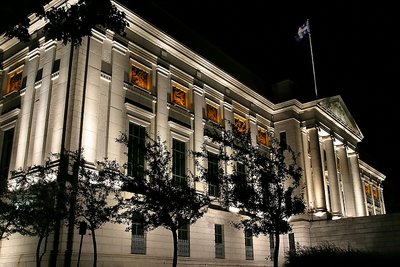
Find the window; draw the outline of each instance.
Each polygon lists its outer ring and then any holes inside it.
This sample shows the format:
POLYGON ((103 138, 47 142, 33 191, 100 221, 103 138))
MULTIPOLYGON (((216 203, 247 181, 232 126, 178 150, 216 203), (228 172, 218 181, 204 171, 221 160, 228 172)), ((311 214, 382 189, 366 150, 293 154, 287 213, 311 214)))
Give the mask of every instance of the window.
POLYGON ((3 137, 0 158, 0 193, 7 188, 7 184, 9 172, 9 167, 12 149, 13 143, 14 132, 14 128, 9 129, 3 132, 3 137))
POLYGON ((190 257, 190 249, 189 230, 189 225, 185 224, 187 225, 181 226, 183 227, 178 228, 178 256, 190 257))
POLYGON ((218 159, 216 154, 210 153, 209 152, 208 159, 208 177, 209 181, 208 188, 208 192, 210 196, 217 197, 220 195, 220 190, 218 180, 218 159))
POLYGON ((40 81, 41 79, 42 81, 43 73, 43 69, 39 69, 36 74, 35 81, 35 83, 40 81))
POLYGON ((139 87, 147 90, 151 90, 150 85, 150 77, 149 72, 137 67, 138 66, 132 65, 131 66, 130 77, 130 81, 135 85, 139 87))
POLYGON ((245 134, 247 131, 247 126, 246 119, 236 114, 234 114, 234 125, 239 134, 245 134))
POLYGON ((367 203, 372 204, 372 198, 371 185, 368 183, 366 183, 364 184, 365 190, 366 195, 367 203))
POLYGON ((17 69, 13 71, 8 74, 7 86, 5 92, 5 94, 11 93, 11 92, 20 90, 22 87, 22 80, 23 82, 22 75, 23 70, 21 66, 20 68, 17 69))
POLYGON ((286 132, 280 132, 280 145, 281 149, 285 150, 287 149, 287 145, 286 132))
POLYGON ((224 251, 224 238, 223 225, 217 224, 215 224, 215 257, 218 258, 225 258, 224 251))
POLYGON ((173 180, 176 185, 185 186, 187 186, 186 171, 186 147, 184 142, 174 139, 173 140, 173 162, 172 166, 173 180))
POLYGON ((275 246, 275 242, 274 237, 271 233, 269 236, 270 248, 270 255, 271 261, 274 261, 274 256, 275 246))
POLYGON ((270 142, 270 138, 269 135, 268 135, 266 130, 260 127, 258 129, 258 136, 257 141, 258 139, 258 144, 259 144, 263 145, 268 146, 270 142))
POLYGON ((182 86, 173 85, 172 88, 172 102, 178 105, 187 109, 189 109, 189 100, 188 89, 181 87, 182 86))
POLYGON ((237 163, 236 166, 236 168, 237 176, 243 179, 246 177, 245 165, 241 163, 237 163))
POLYGON ((288 234, 289 240, 289 251, 291 252, 295 252, 296 250, 295 238, 294 233, 290 233, 288 234))
POLYGON ((253 236, 251 230, 245 230, 245 254, 246 260, 252 260, 254 259, 253 250, 253 236))
POLYGON ((220 123, 220 119, 219 108, 215 105, 208 103, 206 105, 206 114, 208 119, 216 123, 220 123))
POLYGON ((378 188, 375 186, 373 186, 373 192, 374 202, 375 206, 380 207, 379 194, 378 188))
POLYGON ((58 78, 59 74, 60 64, 60 59, 58 59, 54 61, 51 74, 51 79, 53 80, 57 78, 58 78))
POLYGON ((135 213, 133 217, 132 224, 132 232, 131 249, 131 253, 134 254, 144 254, 146 253, 146 249, 145 234, 143 223, 143 217, 140 213, 135 213))
POLYGON ((144 179, 144 165, 145 159, 144 161, 145 147, 145 137, 146 133, 144 127, 131 123, 129 125, 128 155, 128 175, 135 178, 144 179))

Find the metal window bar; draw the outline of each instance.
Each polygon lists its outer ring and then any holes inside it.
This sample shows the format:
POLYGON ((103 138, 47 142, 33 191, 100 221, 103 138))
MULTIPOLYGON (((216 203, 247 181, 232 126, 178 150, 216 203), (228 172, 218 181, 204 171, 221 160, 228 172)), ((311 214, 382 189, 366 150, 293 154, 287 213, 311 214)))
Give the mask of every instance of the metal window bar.
POLYGON ((178 239, 178 252, 177 250, 178 256, 189 257, 190 255, 190 244, 189 240, 186 240, 178 239))
POLYGON ((210 182, 209 187, 209 196, 215 197, 219 197, 220 193, 219 187, 218 185, 212 184, 210 182))
POLYGON ((145 237, 144 235, 132 235, 131 246, 131 253, 134 254, 146 254, 145 237))
POLYGON ((253 246, 246 246, 245 249, 246 256, 246 260, 253 260, 254 258, 253 250, 253 246))
POLYGON ((222 243, 215 243, 215 257, 217 258, 221 258, 221 259, 225 258, 224 251, 224 244, 222 243))

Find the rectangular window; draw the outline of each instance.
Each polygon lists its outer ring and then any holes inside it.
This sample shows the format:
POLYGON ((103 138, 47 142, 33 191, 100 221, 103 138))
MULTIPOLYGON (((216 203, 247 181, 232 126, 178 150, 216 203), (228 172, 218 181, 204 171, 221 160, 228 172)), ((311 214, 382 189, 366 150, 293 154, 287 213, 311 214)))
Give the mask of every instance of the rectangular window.
POLYGON ((220 195, 220 189, 218 181, 218 159, 216 154, 210 153, 209 152, 208 159, 208 178, 209 182, 208 187, 208 192, 210 196, 217 197, 220 195))
POLYGON ((21 66, 20 68, 17 69, 8 74, 7 86, 6 89, 5 93, 7 94, 12 92, 15 91, 19 91, 22 87, 23 80, 22 75, 23 70, 21 66))
POLYGON ((367 202, 367 203, 372 204, 372 194, 371 185, 367 183, 364 184, 365 191, 367 202))
POLYGON ((189 109, 189 96, 188 92, 189 92, 187 89, 180 86, 177 86, 173 85, 172 88, 172 102, 178 105, 187 109, 189 109))
POLYGON ((207 118, 212 121, 216 123, 220 123, 220 119, 219 108, 216 107, 216 105, 214 105, 207 103, 206 106, 206 110, 207 118))
POLYGON ((6 189, 7 185, 8 178, 9 172, 9 168, 11 155, 13 143, 14 132, 14 128, 4 131, 3 136, 1 152, 0 157, 0 193, 4 191, 6 189))
POLYGON ((130 78, 131 82, 135 85, 139 87, 144 89, 149 90, 151 89, 150 84, 150 76, 149 72, 137 67, 138 66, 132 65, 131 64, 130 78))
POLYGON ((246 176, 245 165, 241 163, 237 163, 236 166, 236 170, 238 177, 243 178, 247 177, 246 176))
POLYGON ((374 203, 376 207, 380 207, 379 194, 378 188, 375 186, 373 186, 373 191, 374 203))
POLYGON ((270 248, 270 253, 271 261, 274 261, 274 256, 275 246, 275 242, 274 237, 271 233, 269 236, 270 248))
POLYGON ((288 149, 287 148, 287 143, 286 132, 280 132, 280 147, 284 150, 288 149))
POLYGON ((258 127, 258 136, 257 141, 258 139, 258 144, 262 144, 263 145, 268 146, 270 142, 270 138, 266 130, 260 127, 258 127))
POLYGON ((297 251, 296 250, 295 238, 294 233, 290 233, 288 234, 289 240, 289 251, 293 252, 297 251))
POLYGON ((245 252, 246 260, 252 260, 254 259, 253 248, 253 236, 251 230, 245 230, 245 252))
POLYGON ((234 126, 238 132, 238 133, 243 134, 245 134, 247 131, 247 122, 245 118, 236 114, 234 114, 234 126))
POLYGON ((173 162, 172 166, 173 180, 176 185, 185 186, 187 186, 186 171, 186 143, 175 139, 173 139, 173 162))
POLYGON ((190 248, 189 229, 189 225, 185 224, 187 225, 181 226, 183 227, 178 228, 178 256, 189 257, 190 255, 190 248))
POLYGON ((131 249, 131 253, 134 254, 146 254, 146 249, 145 234, 143 222, 143 217, 141 214, 137 213, 133 216, 132 225, 132 232, 131 249))
POLYGON ((145 140, 146 133, 144 127, 131 123, 129 125, 128 154, 128 175, 132 177, 140 179, 144 179, 144 174, 145 140))
POLYGON ((217 224, 215 224, 215 257, 218 258, 225 258, 224 249, 224 236, 223 225, 217 224))

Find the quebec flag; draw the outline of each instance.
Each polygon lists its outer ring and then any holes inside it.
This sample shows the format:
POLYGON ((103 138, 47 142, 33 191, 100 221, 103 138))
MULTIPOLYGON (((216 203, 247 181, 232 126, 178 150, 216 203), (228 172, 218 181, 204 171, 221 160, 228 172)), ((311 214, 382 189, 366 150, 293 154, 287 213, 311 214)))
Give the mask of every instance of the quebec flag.
POLYGON ((301 41, 303 38, 308 36, 310 32, 308 24, 308 22, 305 23, 299 27, 297 35, 295 36, 295 40, 297 41, 301 41))

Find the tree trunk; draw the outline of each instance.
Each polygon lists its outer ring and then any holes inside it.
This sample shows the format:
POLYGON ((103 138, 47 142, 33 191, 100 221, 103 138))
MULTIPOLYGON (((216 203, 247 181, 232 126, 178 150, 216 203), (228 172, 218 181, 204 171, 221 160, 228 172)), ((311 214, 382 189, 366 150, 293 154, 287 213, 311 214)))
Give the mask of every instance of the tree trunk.
POLYGON ((48 238, 49 233, 47 231, 45 236, 44 240, 45 239, 44 243, 44 247, 43 251, 40 256, 39 261, 41 262, 43 257, 45 254, 47 250, 48 238))
POLYGON ((279 253, 280 239, 280 235, 277 231, 275 234, 275 240, 274 257, 274 267, 278 267, 278 261, 279 253))
POLYGON ((172 231, 173 241, 174 248, 173 253, 173 260, 172 267, 176 267, 177 265, 177 260, 178 254, 177 256, 178 244, 178 239, 176 230, 170 230, 172 231))
POLYGON ((44 236, 39 236, 39 239, 37 244, 36 253, 36 266, 39 267, 41 266, 40 248, 43 240, 44 238, 44 236))
POLYGON ((96 241, 95 230, 91 228, 92 237, 93 247, 94 256, 93 263, 93 267, 96 267, 97 265, 97 243, 96 241))

